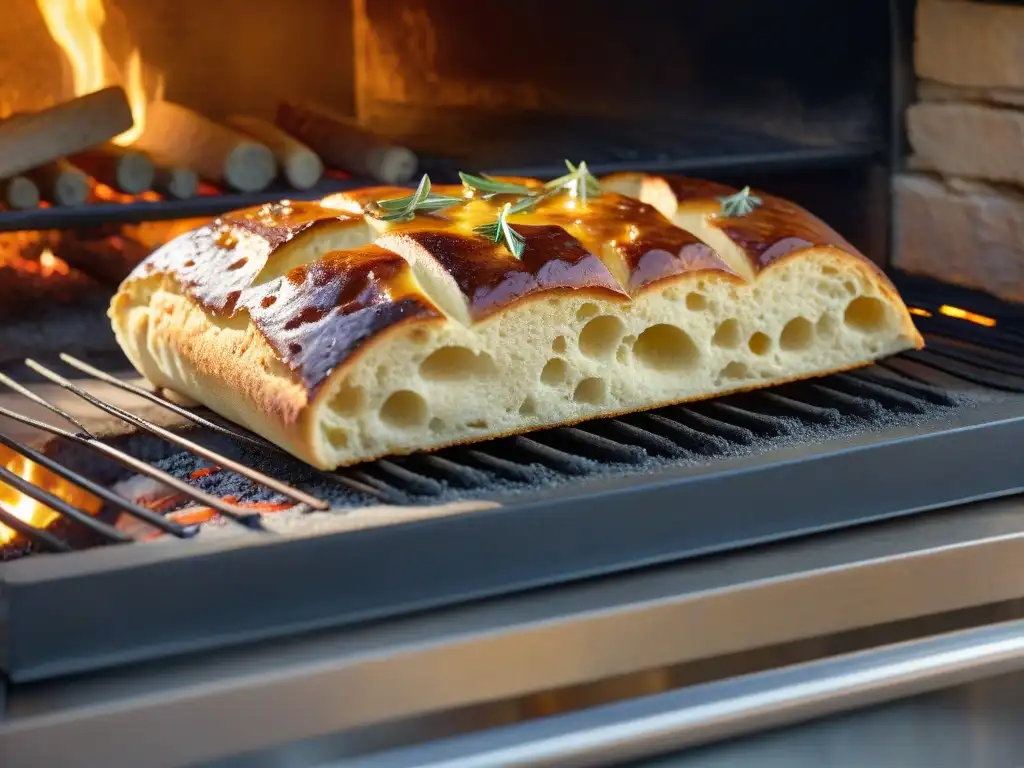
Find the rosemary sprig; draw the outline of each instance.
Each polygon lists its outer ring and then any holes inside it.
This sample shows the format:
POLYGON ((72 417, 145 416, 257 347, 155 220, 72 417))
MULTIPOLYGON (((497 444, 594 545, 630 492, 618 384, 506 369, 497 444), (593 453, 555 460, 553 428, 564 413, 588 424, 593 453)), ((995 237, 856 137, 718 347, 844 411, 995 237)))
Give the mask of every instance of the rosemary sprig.
POLYGON ((529 188, 523 185, 505 182, 487 177, 468 174, 463 172, 459 172, 463 185, 483 195, 485 198, 500 194, 521 195, 532 195, 533 193, 529 188))
POLYGON ((536 206, 557 194, 561 192, 561 188, 555 188, 539 194, 533 193, 523 197, 511 204, 509 212, 510 215, 526 213, 532 211, 536 206))
POLYGON ((495 222, 474 228, 474 232, 483 235, 495 243, 503 243, 508 250, 515 258, 520 259, 525 247, 525 241, 519 233, 512 229, 507 220, 511 212, 511 203, 506 203, 502 208, 495 222))
POLYGON ((761 197, 751 195, 750 186, 746 186, 735 195, 717 198, 721 204, 721 215, 725 217, 742 217, 751 213, 757 207, 763 204, 761 197))
POLYGON ((602 190, 598 181, 590 172, 585 161, 581 161, 576 167, 567 159, 565 163, 570 173, 564 175, 545 184, 545 189, 556 191, 567 190, 585 205, 590 196, 599 196, 602 190))
POLYGON ((396 222, 412 220, 418 212, 428 213, 443 210, 457 204, 465 202, 463 198, 450 196, 432 194, 429 176, 424 174, 416 190, 413 194, 404 197, 380 200, 376 201, 376 206, 387 213, 375 216, 380 220, 387 222, 396 222))

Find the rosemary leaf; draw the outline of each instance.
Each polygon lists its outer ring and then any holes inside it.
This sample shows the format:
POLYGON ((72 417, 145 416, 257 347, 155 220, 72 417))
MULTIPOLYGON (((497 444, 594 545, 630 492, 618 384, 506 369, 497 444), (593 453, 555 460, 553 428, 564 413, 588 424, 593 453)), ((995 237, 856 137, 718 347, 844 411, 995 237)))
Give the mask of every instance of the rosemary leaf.
POLYGON ((469 188, 486 196, 501 194, 524 195, 532 195, 533 193, 527 186, 505 182, 481 176, 474 176, 460 171, 459 175, 464 185, 469 188))
POLYGON ((459 197, 432 194, 429 176, 424 174, 415 192, 411 195, 395 198, 376 201, 376 207, 387 213, 375 217, 384 222, 395 222, 412 220, 418 212, 433 212, 445 209, 465 201, 459 197))
POLYGON ((532 211, 536 206, 550 198, 562 190, 555 189, 549 190, 541 194, 534 194, 530 196, 526 196, 511 204, 509 211, 509 215, 525 213, 532 211))
POLYGON ((546 183, 544 188, 554 191, 567 190, 585 205, 589 197, 595 197, 600 195, 602 190, 598 181, 590 172, 585 161, 581 161, 578 166, 574 166, 569 160, 564 160, 569 173, 546 183))
POLYGON ((502 243, 516 259, 520 259, 525 248, 525 241, 521 235, 513 229, 508 222, 507 218, 511 211, 511 204, 505 203, 496 221, 489 224, 476 227, 473 231, 486 237, 494 243, 502 243))
POLYGON ((751 213, 757 207, 763 204, 761 197, 751 195, 750 186, 746 186, 735 195, 717 198, 721 204, 721 215, 725 217, 742 217, 751 213))

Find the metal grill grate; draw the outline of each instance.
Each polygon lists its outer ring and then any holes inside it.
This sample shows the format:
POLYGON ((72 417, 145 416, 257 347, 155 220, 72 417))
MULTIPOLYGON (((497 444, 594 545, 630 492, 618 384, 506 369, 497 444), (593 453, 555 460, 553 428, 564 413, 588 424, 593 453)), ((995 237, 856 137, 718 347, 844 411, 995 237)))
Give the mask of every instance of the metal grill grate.
MULTIPOLYGON (((550 481, 552 476, 583 477, 610 467, 641 467, 653 459, 703 461, 736 453, 763 440, 804 436, 808 427, 831 429, 857 422, 873 422, 892 414, 920 414, 957 404, 957 397, 933 382, 936 374, 988 390, 1024 394, 1024 364, 1001 350, 1016 343, 1015 333, 982 329, 995 348, 981 348, 964 341, 932 336, 927 349, 885 360, 873 368, 697 403, 543 431, 425 454, 391 458, 316 476, 379 502, 402 505, 437 499, 452 491, 485 491, 497 482, 530 486, 550 481)), ((0 383, 58 414, 75 428, 63 430, 0 407, 0 414, 77 444, 169 487, 189 500, 208 507, 239 526, 261 531, 260 515, 138 459, 98 439, 70 415, 2 373, 0 383)), ((93 396, 53 370, 29 360, 26 365, 45 378, 112 415, 221 468, 225 475, 239 474, 269 494, 295 502, 294 512, 328 509, 330 503, 93 396)), ((196 534, 196 526, 181 525, 100 485, 22 443, 0 434, 0 443, 102 499, 110 507, 180 539, 196 534)), ((190 420, 197 426, 241 442, 264 453, 281 454, 280 449, 237 426, 193 412, 65 354, 61 359, 79 372, 132 393, 190 420)), ((128 534, 74 507, 1 467, 0 480, 59 513, 66 521, 85 528, 103 543, 125 543, 133 540, 128 534)), ((74 548, 73 538, 29 526, 0 504, 0 521, 17 531, 37 549, 63 551, 74 548)))

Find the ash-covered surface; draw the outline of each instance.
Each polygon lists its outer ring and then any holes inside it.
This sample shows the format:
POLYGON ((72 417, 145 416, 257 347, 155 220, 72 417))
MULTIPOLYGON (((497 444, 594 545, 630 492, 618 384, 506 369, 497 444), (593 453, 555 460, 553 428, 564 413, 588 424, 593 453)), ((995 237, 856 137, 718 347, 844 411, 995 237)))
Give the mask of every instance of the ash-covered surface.
MULTIPOLYGON (((220 436, 202 442, 330 503, 333 517, 374 506, 426 506, 478 500, 496 500, 506 504, 593 476, 655 474, 669 467, 702 465, 711 473, 732 458, 924 425, 942 425, 953 413, 1000 395, 976 387, 957 390, 934 387, 888 369, 875 368, 721 399, 581 424, 574 428, 558 428, 426 454, 391 458, 339 471, 340 481, 287 457, 239 447, 220 436)), ((186 452, 177 452, 154 461, 156 466, 202 490, 247 505, 286 502, 284 498, 229 471, 222 471, 186 452)), ((311 515, 299 509, 264 511, 257 517, 269 531, 302 531, 323 522, 323 513, 311 515)), ((237 524, 215 518, 204 525, 203 535, 245 530, 237 524)), ((175 506, 187 508, 195 503, 181 498, 175 506)))

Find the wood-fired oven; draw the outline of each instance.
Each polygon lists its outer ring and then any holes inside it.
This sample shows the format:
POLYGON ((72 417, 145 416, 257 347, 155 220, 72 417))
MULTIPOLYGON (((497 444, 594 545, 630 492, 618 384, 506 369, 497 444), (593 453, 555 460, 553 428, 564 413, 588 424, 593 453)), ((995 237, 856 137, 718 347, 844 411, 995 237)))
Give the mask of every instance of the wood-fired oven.
MULTIPOLYGON (((568 710, 778 666, 986 621, 954 611, 998 602, 1002 619, 1019 617, 1021 532, 1004 509, 1018 502, 1024 467, 1015 448, 1024 437, 1023 215, 1020 140, 1024 7, 952 0, 662 2, 658 0, 302 0, 4 0, 0 38, 0 764, 21 765, 251 765, 292 743, 294 766, 394 745, 372 729, 418 716, 402 742, 555 715, 568 710), (766 189, 797 201, 827 221, 894 278, 929 345, 868 369, 726 398, 366 464, 330 473, 314 472, 226 421, 146 390, 117 350, 104 311, 116 286, 150 250, 200 222, 238 208, 320 196, 375 182, 456 181, 458 171, 548 177, 562 174, 564 160, 585 161, 596 175, 625 169, 676 172, 766 189), (469 611, 481 599, 520 601, 514 633, 485 602, 471 644, 483 664, 467 673, 423 641, 413 653, 402 638, 428 636, 434 611, 469 611), (290 676, 307 641, 354 654, 345 664, 290 676), (550 654, 545 681, 515 666, 550 654), (934 585, 956 569, 986 569, 985 576, 934 585), (231 696, 245 689, 274 717, 267 719, 231 696), (600 611, 645 579, 604 626, 600 611), (673 644, 680 635, 709 638, 703 651, 673 644), (328 688, 342 680, 363 708, 328 688), (975 529, 949 520, 969 508, 975 529), (904 620, 942 615, 924 630, 904 620), (125 683, 131 664, 145 691, 125 683), (429 721, 443 711, 460 723, 429 721)), ((575 764, 569 745, 543 763, 544 739, 530 732, 535 761, 505 763, 501 749, 466 765, 605 765, 595 741, 575 764)), ((431 756, 382 758, 381 765, 448 764, 431 756)), ((734 732, 693 709, 704 736, 734 732)), ((1024 659, 1020 638, 995 650, 1024 659)))

